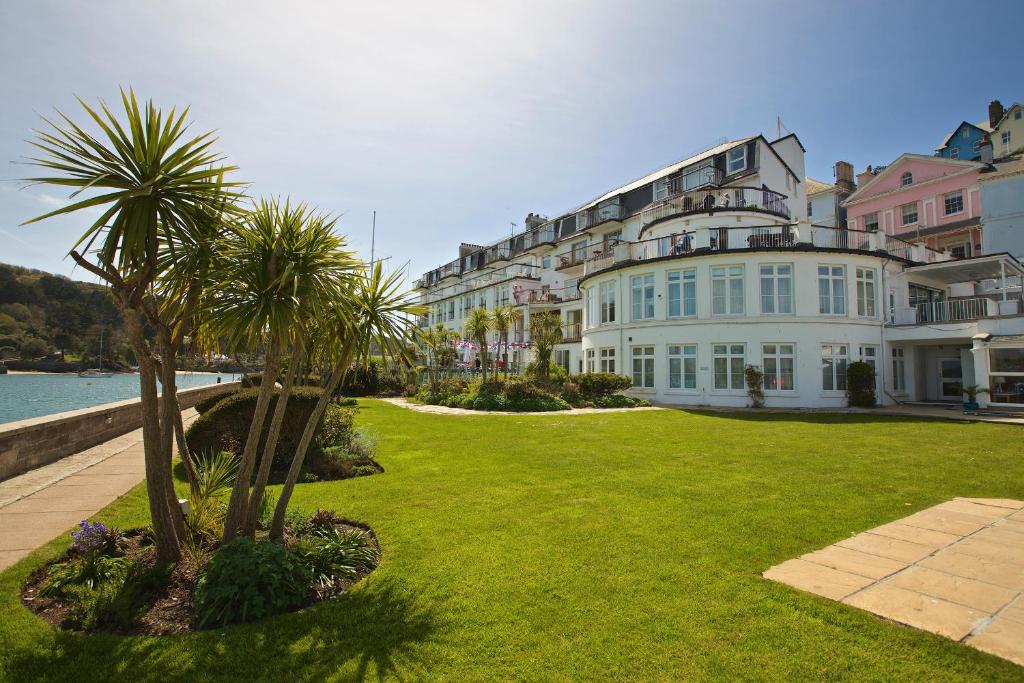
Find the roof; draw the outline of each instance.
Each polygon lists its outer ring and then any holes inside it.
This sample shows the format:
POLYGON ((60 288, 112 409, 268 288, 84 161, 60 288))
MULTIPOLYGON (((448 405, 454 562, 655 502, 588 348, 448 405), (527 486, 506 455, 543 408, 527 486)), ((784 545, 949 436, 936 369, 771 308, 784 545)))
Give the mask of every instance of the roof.
POLYGON ((805 177, 806 195, 809 197, 816 194, 834 190, 835 186, 832 184, 817 180, 810 177, 805 177))
POLYGON ((757 135, 725 142, 650 173, 638 179, 605 193, 598 197, 587 202, 567 213, 572 213, 595 205, 603 201, 650 183, 664 176, 675 172, 683 168, 720 154, 735 146, 749 142, 757 138, 757 135))
POLYGON ((993 170, 989 172, 983 172, 979 177, 979 183, 989 182, 1002 179, 1013 176, 1024 175, 1024 156, 1018 156, 993 163, 993 170))
POLYGON ((796 134, 792 132, 775 140, 768 144, 773 145, 786 139, 792 137, 797 143, 800 147, 802 151, 806 153, 806 149, 796 134))
POLYGON ((962 259, 958 259, 908 267, 906 271, 916 273, 925 273, 931 276, 940 277, 948 282, 959 282, 978 281, 1000 277, 1003 271, 1008 275, 1024 275, 1024 266, 1014 257, 1005 252, 962 259))
POLYGON ((993 128, 989 124, 988 119, 975 123, 970 123, 966 121, 962 121, 958 126, 945 137, 939 147, 936 148, 936 152, 948 146, 950 139, 965 125, 967 125, 978 129, 984 132, 992 132, 993 128))
POLYGON ((1015 102, 1007 107, 1004 111, 1003 115, 990 132, 1001 125, 1006 119, 1009 115, 1011 111, 1022 106, 1019 102, 1015 102))

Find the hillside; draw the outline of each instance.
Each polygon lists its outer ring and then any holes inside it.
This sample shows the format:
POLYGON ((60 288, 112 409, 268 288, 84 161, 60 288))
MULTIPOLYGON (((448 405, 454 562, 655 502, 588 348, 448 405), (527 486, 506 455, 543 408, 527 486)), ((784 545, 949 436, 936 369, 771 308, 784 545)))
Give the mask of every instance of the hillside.
POLYGON ((39 271, 0 263, 0 358, 38 359, 43 357, 82 356, 85 364, 93 364, 98 354, 101 329, 104 337, 104 362, 130 364, 131 353, 125 340, 120 316, 105 287, 39 271))

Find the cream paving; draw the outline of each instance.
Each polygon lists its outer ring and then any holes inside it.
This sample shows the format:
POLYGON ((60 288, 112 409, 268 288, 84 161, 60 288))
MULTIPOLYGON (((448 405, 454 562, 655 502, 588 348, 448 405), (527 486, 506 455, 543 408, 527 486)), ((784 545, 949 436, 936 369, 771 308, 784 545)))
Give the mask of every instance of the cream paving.
POLYGON ((396 397, 382 397, 381 400, 396 406, 405 408, 419 412, 449 415, 472 416, 501 415, 514 415, 518 416, 535 415, 557 416, 591 414, 602 414, 618 412, 627 412, 660 410, 664 408, 654 406, 648 407, 626 408, 578 408, 559 411, 537 412, 489 411, 481 411, 409 402, 406 398, 396 397))
MULTIPOLYGON (((144 480, 145 472, 141 428, 104 443, 0 483, 0 570, 12 565, 34 550, 91 516, 144 480)), ((186 427, 198 415, 193 408, 182 412, 186 427)))
POLYGON ((763 572, 765 578, 847 604, 897 622, 939 634, 1024 666, 1024 502, 1006 499, 958 498, 866 531, 822 549, 782 563, 763 572))

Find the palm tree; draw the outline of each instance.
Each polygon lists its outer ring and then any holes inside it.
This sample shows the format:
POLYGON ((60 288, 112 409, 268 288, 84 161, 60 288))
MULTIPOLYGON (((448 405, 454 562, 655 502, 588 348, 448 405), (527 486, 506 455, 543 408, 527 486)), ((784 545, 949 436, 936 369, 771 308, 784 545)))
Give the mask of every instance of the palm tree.
POLYGON ((543 379, 547 379, 549 372, 550 360, 554 345, 561 341, 563 336, 560 316, 549 311, 532 315, 530 322, 530 338, 536 349, 536 359, 538 376, 543 379))
POLYGON ((320 353, 333 361, 333 369, 322 394, 306 424, 275 509, 270 534, 271 540, 280 541, 283 537, 285 515, 312 439, 334 392, 353 365, 367 363, 372 350, 408 366, 412 365, 411 327, 410 316, 423 315, 427 308, 412 303, 407 293, 401 290, 403 281, 402 272, 397 272, 385 277, 379 261, 368 274, 358 279, 354 286, 340 290, 335 303, 334 317, 323 317, 316 332, 320 353))
POLYGON ((429 380, 433 386, 438 379, 438 369, 447 369, 455 358, 455 350, 453 345, 458 337, 454 330, 449 329, 442 323, 438 323, 435 327, 422 332, 417 335, 427 353, 429 380))
POLYGON ((125 124, 100 100, 98 110, 79 100, 85 112, 102 133, 96 137, 58 111, 58 121, 45 120, 49 130, 37 131, 31 144, 43 153, 29 162, 54 174, 26 179, 30 182, 73 188, 71 200, 86 192, 89 196, 30 220, 26 224, 99 206, 103 213, 88 227, 71 249, 70 255, 78 265, 106 282, 121 314, 139 369, 147 489, 158 562, 173 562, 180 556, 179 539, 185 530, 174 490, 171 467, 176 401, 173 391, 165 391, 163 406, 157 396, 157 359, 170 366, 177 350, 166 346, 169 327, 152 288, 161 273, 159 256, 162 246, 187 239, 207 211, 215 211, 237 199, 236 183, 225 183, 222 176, 236 167, 224 165, 224 157, 212 149, 216 139, 209 133, 186 139, 188 108, 179 114, 173 108, 167 116, 150 101, 140 108, 133 91, 121 91, 125 124), (147 325, 157 334, 155 344, 146 336, 147 325))
POLYGON ((499 334, 499 349, 502 354, 502 359, 506 377, 509 373, 508 350, 508 337, 510 328, 514 327, 521 318, 521 312, 515 306, 509 305, 505 305, 495 309, 492 314, 492 326, 499 334))
POLYGON ((480 355, 482 370, 482 379, 486 384, 488 373, 488 363, 489 361, 487 343, 487 334, 493 328, 491 316, 485 308, 474 308, 467 317, 465 323, 466 336, 478 343, 480 348, 480 355))
POLYGON ((215 294, 209 297, 207 315, 211 336, 226 336, 234 349, 265 345, 264 368, 253 417, 241 456, 238 476, 233 487, 225 519, 224 540, 229 541, 241 530, 251 536, 254 532, 256 513, 266 484, 292 386, 302 360, 304 328, 312 317, 323 312, 325 302, 333 300, 343 274, 355 264, 351 253, 343 250, 343 240, 332 232, 337 219, 312 214, 305 205, 263 199, 228 235, 221 250, 215 294), (286 351, 292 357, 267 435, 263 440, 264 426, 280 368, 280 361, 286 351), (261 438, 265 445, 252 495, 249 490, 261 438))

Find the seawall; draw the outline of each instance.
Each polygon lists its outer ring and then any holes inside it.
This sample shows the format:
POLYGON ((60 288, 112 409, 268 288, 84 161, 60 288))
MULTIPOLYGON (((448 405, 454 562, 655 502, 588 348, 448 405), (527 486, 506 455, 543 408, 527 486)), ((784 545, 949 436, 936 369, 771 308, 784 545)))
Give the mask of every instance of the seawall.
MULTIPOLYGON (((137 398, 92 407, 13 422, 0 425, 0 481, 52 462, 85 449, 92 447, 142 426, 141 400, 137 398)), ((224 393, 239 389, 239 381, 180 390, 177 395, 182 409, 191 407, 201 400, 218 393, 224 393)))

